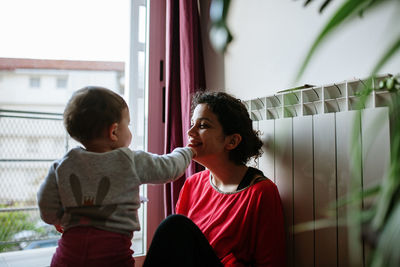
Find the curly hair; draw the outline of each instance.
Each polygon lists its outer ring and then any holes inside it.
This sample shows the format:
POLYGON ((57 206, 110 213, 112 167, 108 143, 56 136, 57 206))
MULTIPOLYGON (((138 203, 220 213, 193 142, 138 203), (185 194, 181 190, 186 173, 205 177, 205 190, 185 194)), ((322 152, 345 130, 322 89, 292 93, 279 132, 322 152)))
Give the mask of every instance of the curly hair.
POLYGON ((197 104, 206 104, 217 117, 223 129, 225 136, 233 134, 241 134, 242 139, 238 146, 233 150, 230 151, 228 158, 237 164, 245 164, 252 158, 256 159, 261 156, 263 143, 259 137, 259 132, 253 130, 252 121, 246 108, 239 98, 238 99, 224 92, 197 92, 192 99, 192 113, 197 104))
POLYGON ((122 110, 127 107, 127 105, 123 98, 116 93, 106 88, 94 86, 89 86, 78 90, 72 95, 65 108, 64 113, 64 126, 71 137, 80 142, 84 143, 90 140, 100 137, 109 126, 116 122, 120 121, 122 117, 122 110))

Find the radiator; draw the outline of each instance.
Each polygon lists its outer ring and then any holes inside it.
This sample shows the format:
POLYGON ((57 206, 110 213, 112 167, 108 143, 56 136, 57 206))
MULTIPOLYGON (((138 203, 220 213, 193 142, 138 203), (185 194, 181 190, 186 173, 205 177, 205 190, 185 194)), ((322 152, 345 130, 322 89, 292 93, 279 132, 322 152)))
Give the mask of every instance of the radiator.
MULTIPOLYGON (((348 246, 349 229, 338 224, 332 227, 293 234, 292 230, 294 225, 324 218, 328 206, 346 194, 353 188, 365 189, 380 182, 388 171, 390 151, 388 106, 392 95, 387 91, 373 91, 361 111, 361 122, 355 126, 356 109, 359 98, 358 93, 366 82, 362 80, 350 80, 344 82, 321 86, 312 86, 291 92, 284 92, 271 96, 261 97, 245 101, 254 124, 254 128, 260 131, 264 142, 263 154, 256 164, 268 178, 275 182, 279 190, 284 209, 285 220, 288 266, 365 266, 369 255, 367 247, 362 241, 354 240, 356 245, 348 246), (362 161, 358 167, 360 175, 351 179, 352 158, 350 153, 353 129, 359 130, 362 153, 362 161)), ((346 218, 346 207, 333 209, 337 218, 346 218)), ((373 81, 375 86, 387 76, 380 76, 373 81)))

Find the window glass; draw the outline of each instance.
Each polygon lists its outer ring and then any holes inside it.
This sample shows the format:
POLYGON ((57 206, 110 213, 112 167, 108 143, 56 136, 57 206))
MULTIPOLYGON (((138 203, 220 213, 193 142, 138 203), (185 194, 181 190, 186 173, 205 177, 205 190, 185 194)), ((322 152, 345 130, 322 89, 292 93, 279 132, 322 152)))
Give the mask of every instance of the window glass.
MULTIPOLYGON (((24 250, 55 245, 60 235, 53 227, 42 222, 39 217, 36 200, 36 192, 53 161, 60 158, 71 148, 79 144, 68 136, 63 126, 62 115, 65 105, 73 92, 85 86, 91 85, 102 86, 113 90, 125 98, 135 119, 132 129, 133 138, 131 149, 145 149, 144 141, 145 119, 144 111, 145 95, 144 79, 145 67, 144 45, 146 41, 146 1, 128 0, 111 1, 107 0, 1 0, 0 5, 0 30, 2 34, 0 45, 0 109, 0 219, 0 252, 24 250), (130 39, 140 40, 141 46, 131 58, 130 39), (136 11, 132 13, 141 15, 134 18, 139 26, 132 28, 131 5, 136 11), (136 66, 136 71, 129 74, 130 83, 126 82, 128 65, 136 66), (38 87, 41 90, 30 90, 38 87)), ((140 223, 143 230, 134 234, 133 244, 132 248, 136 255, 144 253, 145 213, 142 205, 139 211, 140 223)), ((140 193, 145 196, 145 187, 140 187, 140 193)))
POLYGON ((40 78, 38 77, 30 77, 29 84, 30 87, 33 88, 39 88, 40 86, 40 78))
POLYGON ((138 41, 143 44, 146 42, 146 7, 142 5, 140 5, 139 8, 138 27, 138 41))
POLYGON ((56 80, 56 87, 60 89, 66 89, 67 87, 67 83, 68 79, 65 77, 58 77, 56 80))

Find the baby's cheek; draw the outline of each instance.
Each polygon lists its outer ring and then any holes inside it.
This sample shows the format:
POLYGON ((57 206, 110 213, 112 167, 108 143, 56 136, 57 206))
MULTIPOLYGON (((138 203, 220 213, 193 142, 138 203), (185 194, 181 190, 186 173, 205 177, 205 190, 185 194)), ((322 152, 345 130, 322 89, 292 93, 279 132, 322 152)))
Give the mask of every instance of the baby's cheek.
POLYGON ((131 142, 132 140, 132 134, 130 130, 129 133, 129 138, 128 147, 131 142))

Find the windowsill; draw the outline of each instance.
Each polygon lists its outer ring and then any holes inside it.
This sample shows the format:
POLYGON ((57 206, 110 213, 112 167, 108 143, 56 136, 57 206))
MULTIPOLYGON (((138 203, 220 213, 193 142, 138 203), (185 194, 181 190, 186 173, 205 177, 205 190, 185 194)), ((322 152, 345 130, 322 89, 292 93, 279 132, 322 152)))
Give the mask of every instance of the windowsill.
POLYGON ((41 248, 30 250, 15 251, 11 252, 0 253, 0 266, 15 267, 37 266, 39 267, 50 266, 51 259, 56 247, 51 247, 49 248, 41 248))
MULTIPOLYGON (((49 248, 40 248, 36 249, 8 252, 0 253, 0 266, 15 267, 25 267, 30 266, 41 267, 50 266, 51 259, 55 251, 56 247, 49 248)), ((143 265, 143 263, 145 256, 142 255, 134 256, 135 260, 135 267, 139 267, 143 265)))

